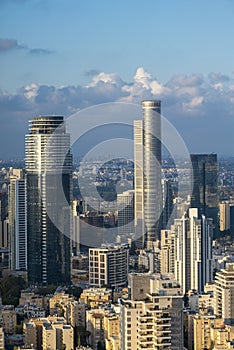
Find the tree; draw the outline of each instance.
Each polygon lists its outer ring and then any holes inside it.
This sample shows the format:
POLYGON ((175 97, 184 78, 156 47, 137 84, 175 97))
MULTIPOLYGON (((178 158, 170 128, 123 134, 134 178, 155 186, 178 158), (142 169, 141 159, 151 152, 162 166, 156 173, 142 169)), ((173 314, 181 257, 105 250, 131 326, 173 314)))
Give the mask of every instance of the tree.
POLYGON ((87 339, 90 335, 90 332, 86 330, 86 328, 81 325, 74 327, 74 335, 75 347, 78 346, 82 345, 85 346, 87 345, 87 339))
POLYGON ((21 276, 17 276, 9 275, 3 277, 0 283, 0 290, 2 298, 3 304, 5 304, 17 306, 19 302, 19 299, 21 290, 26 288, 26 282, 21 276))

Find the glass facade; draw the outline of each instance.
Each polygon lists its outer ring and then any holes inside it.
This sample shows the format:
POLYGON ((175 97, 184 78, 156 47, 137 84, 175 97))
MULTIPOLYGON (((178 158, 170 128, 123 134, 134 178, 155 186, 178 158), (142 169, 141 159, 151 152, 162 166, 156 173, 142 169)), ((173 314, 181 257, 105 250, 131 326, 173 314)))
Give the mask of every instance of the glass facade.
POLYGON ((191 159, 193 170, 193 189, 191 199, 191 208, 199 208, 199 215, 204 215, 208 218, 212 218, 215 228, 214 233, 217 234, 218 232, 218 169, 217 154, 191 154, 191 159))
POLYGON ((143 119, 143 158, 144 180, 144 221, 146 228, 146 245, 151 248, 152 243, 159 239, 160 225, 160 217, 162 209, 162 200, 161 177, 161 101, 142 101, 143 119))
POLYGON ((30 121, 30 128, 29 133, 26 137, 26 172, 27 202, 28 264, 28 279, 30 283, 42 285, 55 284, 55 285, 68 283, 70 279, 70 234, 71 226, 70 222, 71 186, 72 164, 72 158, 70 152, 70 135, 66 133, 63 117, 50 116, 46 117, 37 117, 30 121))

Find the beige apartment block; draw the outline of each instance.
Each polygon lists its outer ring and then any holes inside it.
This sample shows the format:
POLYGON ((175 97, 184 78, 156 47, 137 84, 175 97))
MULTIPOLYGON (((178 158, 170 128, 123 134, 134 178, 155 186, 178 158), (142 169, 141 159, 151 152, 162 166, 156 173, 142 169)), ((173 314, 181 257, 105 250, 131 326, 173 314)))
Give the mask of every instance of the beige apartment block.
POLYGON ((200 314, 195 316, 193 320, 194 324, 194 350, 204 350, 205 348, 209 349, 210 348, 212 344, 211 331, 212 327, 219 327, 223 324, 223 320, 220 318, 215 318, 217 317, 213 315, 201 314, 200 314))
POLYGON ((94 309, 92 310, 88 310, 86 313, 86 328, 90 333, 89 339, 89 343, 93 349, 96 349, 97 347, 98 342, 100 342, 103 344, 105 343, 104 332, 103 324, 104 314, 104 310, 100 309, 94 309))
POLYGON ((0 310, 0 324, 2 324, 3 329, 4 333, 11 334, 12 334, 15 332, 15 328, 17 323, 17 319, 15 309, 14 311, 14 306, 10 305, 4 305, 0 310))
POLYGON ((66 320, 62 317, 50 316, 46 318, 36 319, 31 319, 30 321, 23 324, 24 342, 27 347, 31 346, 37 350, 63 350, 64 344, 66 345, 66 350, 70 350, 74 349, 74 331, 72 326, 66 324, 66 320))
POLYGON ((72 326, 73 327, 77 326, 81 326, 85 327, 86 321, 86 305, 83 303, 78 302, 76 301, 72 301, 74 302, 70 302, 69 306, 70 318, 70 322, 69 322, 72 326))
POLYGON ((226 269, 222 269, 221 271, 217 272, 215 277, 214 298, 214 310, 216 315, 223 318, 225 324, 230 325, 234 325, 234 263, 229 263, 226 265, 226 269))
POLYGON ((223 324, 219 327, 213 327, 211 330, 211 335, 215 350, 219 350, 234 349, 234 327, 232 326, 227 326, 223 324))
POLYGON ((56 330, 51 324, 51 323, 44 322, 43 324, 42 331, 42 348, 48 350, 55 350, 56 348, 56 330))
MULTIPOLYGON (((164 275, 156 274, 151 276, 149 283, 150 285, 150 292, 142 295, 142 300, 121 300, 120 328, 121 330, 121 350, 144 349, 149 349, 154 350, 160 349, 183 350, 183 314, 182 316, 183 304, 181 290, 177 282, 173 279, 171 275, 164 275)), ((134 295, 139 295, 136 290, 134 295)))
POLYGON ((82 302, 88 305, 89 307, 94 308, 104 305, 109 303, 111 299, 112 292, 110 289, 102 288, 90 288, 88 289, 84 289, 81 295, 80 296, 80 302, 82 302))

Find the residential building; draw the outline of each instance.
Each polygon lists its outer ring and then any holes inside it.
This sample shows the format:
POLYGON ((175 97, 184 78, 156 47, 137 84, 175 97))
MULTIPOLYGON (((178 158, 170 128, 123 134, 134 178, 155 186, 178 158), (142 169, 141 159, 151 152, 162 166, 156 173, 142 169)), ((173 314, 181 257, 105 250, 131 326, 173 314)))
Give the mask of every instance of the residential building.
POLYGON ((216 315, 223 318, 225 324, 234 326, 234 263, 227 263, 226 268, 216 273, 214 284, 214 311, 216 315))
POLYGON ((10 251, 10 268, 13 270, 27 270, 27 223, 26 200, 26 190, 25 181, 22 169, 13 169, 12 172, 13 172, 10 178, 9 191, 9 229, 10 251))
POLYGON ((220 203, 219 204, 219 222, 220 232, 225 231, 230 229, 230 203, 224 202, 220 203))
POLYGON ((128 247, 125 245, 104 245, 100 248, 89 248, 89 282, 90 286, 94 287, 98 287, 107 286, 112 288, 117 287, 125 286, 127 282, 128 264, 128 247))
POLYGON ((182 286, 183 292, 190 290, 195 290, 199 292, 203 291, 205 284, 212 281, 213 276, 212 261, 212 248, 213 226, 212 219, 207 218, 203 215, 199 218, 197 208, 189 208, 189 216, 185 215, 180 219, 174 219, 174 225, 171 226, 171 230, 162 231, 161 260, 161 264, 163 271, 173 273, 178 282, 182 286))
MULTIPOLYGON (((140 349, 160 349, 183 350, 183 327, 182 316, 183 304, 181 290, 177 282, 173 279, 172 275, 164 275, 156 274, 151 276, 149 283, 150 287, 150 292, 142 293, 142 300, 136 300, 131 299, 125 300, 121 299, 121 350, 140 349)), ((142 288, 139 284, 139 292, 136 292, 137 299, 142 288)))

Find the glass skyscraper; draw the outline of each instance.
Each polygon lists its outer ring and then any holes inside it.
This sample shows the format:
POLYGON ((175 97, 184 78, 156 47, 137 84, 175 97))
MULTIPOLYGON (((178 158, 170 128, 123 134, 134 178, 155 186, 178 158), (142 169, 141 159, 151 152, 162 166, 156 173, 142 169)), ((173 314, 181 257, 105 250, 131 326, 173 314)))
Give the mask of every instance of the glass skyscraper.
POLYGON ((191 208, 198 208, 200 216, 204 215, 208 218, 213 218, 214 227, 214 232, 217 236, 218 230, 218 169, 217 154, 191 154, 191 159, 193 170, 193 189, 191 199, 191 208))
POLYGON ((26 154, 25 162, 26 176, 27 221, 28 282, 32 284, 42 285, 55 284, 55 285, 68 283, 70 279, 70 239, 71 221, 70 214, 71 192, 72 158, 70 151, 70 136, 66 131, 63 116, 41 116, 33 118, 29 123, 29 132, 26 136, 25 142, 26 154))
POLYGON ((148 248, 152 248, 152 243, 159 239, 160 225, 160 220, 159 220, 162 210, 162 199, 161 176, 161 101, 157 100, 150 100, 146 101, 142 101, 143 121, 143 169, 144 173, 143 178, 144 196, 144 222, 146 229, 146 244, 148 248))

